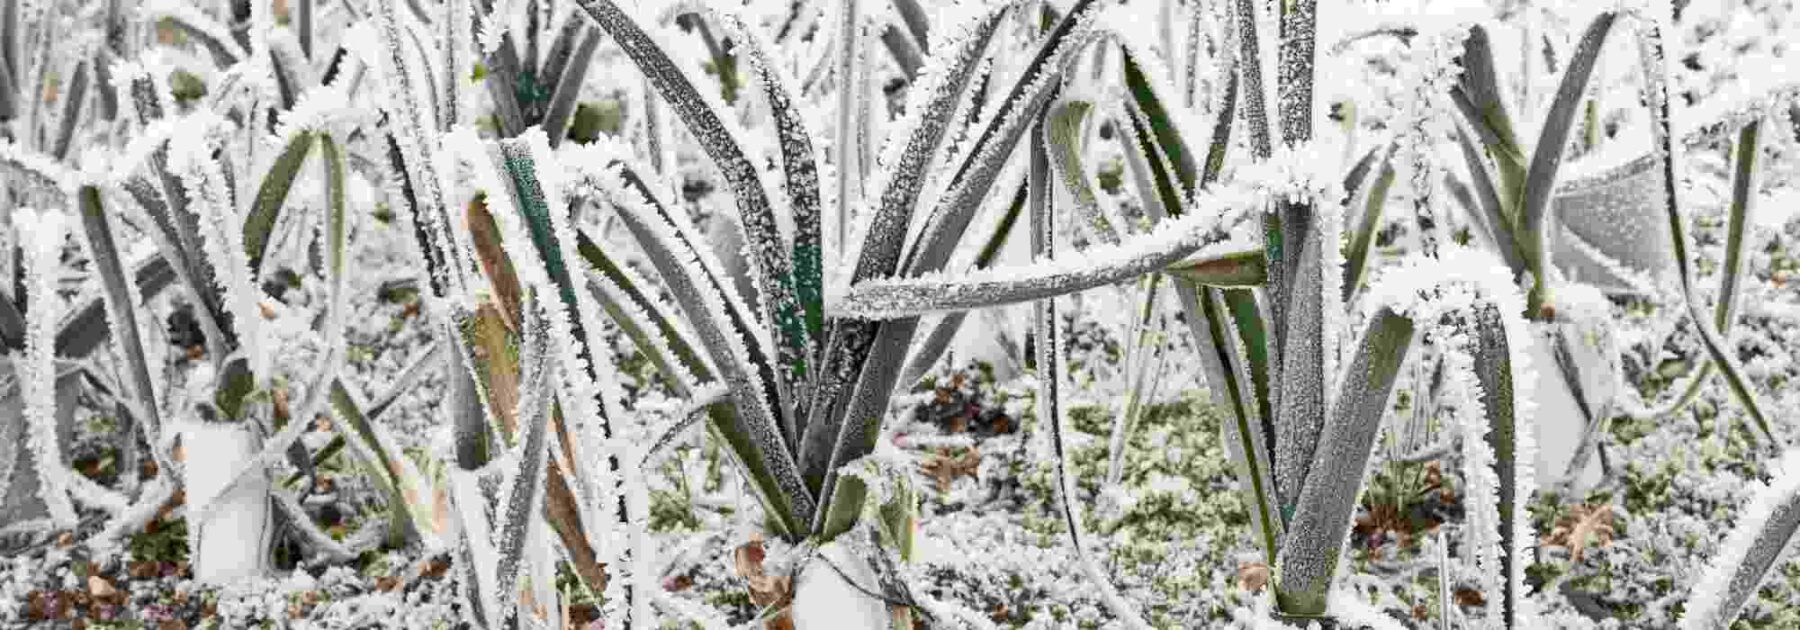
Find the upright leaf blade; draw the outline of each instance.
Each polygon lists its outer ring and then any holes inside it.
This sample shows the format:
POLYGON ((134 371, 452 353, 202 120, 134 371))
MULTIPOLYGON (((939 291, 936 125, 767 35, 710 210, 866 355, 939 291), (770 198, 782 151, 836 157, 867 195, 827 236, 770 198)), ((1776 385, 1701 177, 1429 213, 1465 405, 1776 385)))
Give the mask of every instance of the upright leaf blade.
POLYGON ((1759 142, 1760 120, 1753 120, 1742 129, 1735 149, 1736 165, 1733 178, 1731 203, 1729 213, 1724 265, 1720 272, 1721 283, 1718 301, 1715 310, 1715 324, 1722 333, 1732 327, 1742 283, 1748 226, 1758 194, 1759 167, 1761 160, 1759 142))
POLYGON ((720 170, 737 201, 740 217, 753 253, 750 262, 763 310, 776 335, 783 382, 788 382, 806 372, 805 359, 806 337, 803 317, 795 295, 791 257, 777 226, 774 210, 756 172, 756 168, 733 137, 717 109, 697 91, 690 79, 643 29, 612 0, 576 0, 579 7, 604 30, 608 32, 669 103, 720 170))
POLYGON ((1596 17, 1589 25, 1574 56, 1566 69, 1539 136, 1525 181, 1517 219, 1522 237, 1519 241, 1525 263, 1534 276, 1535 283, 1528 295, 1528 312, 1540 312, 1550 301, 1548 281, 1544 267, 1547 256, 1547 238, 1546 225, 1550 195, 1567 146, 1570 131, 1589 78, 1617 15, 1613 12, 1605 12, 1596 17))
POLYGON ((317 133, 310 131, 300 131, 291 138, 263 178, 252 206, 244 221, 243 236, 245 252, 249 256, 251 273, 256 274, 260 269, 270 237, 282 207, 302 166, 317 137, 317 133))
POLYGON ((81 187, 77 194, 85 241, 101 280, 111 336, 125 362, 130 392, 146 417, 138 419, 143 425, 145 435, 152 444, 161 433, 160 407, 137 323, 136 306, 115 239, 110 219, 103 207, 99 188, 90 185, 81 187))
POLYGON ((1350 517, 1392 388, 1410 345, 1415 325, 1408 319, 1384 307, 1372 320, 1345 372, 1331 418, 1320 441, 1316 461, 1324 466, 1307 475, 1306 483, 1298 494, 1298 503, 1278 560, 1280 571, 1275 586, 1276 604, 1283 614, 1315 618, 1325 613, 1326 595, 1350 521, 1350 517))
POLYGON ((1748 380, 1737 357, 1718 330, 1706 316, 1700 303, 1689 257, 1684 218, 1680 210, 1676 161, 1677 146, 1672 130, 1668 64, 1659 25, 1642 22, 1639 26, 1640 61, 1646 77, 1644 92, 1649 109, 1654 152, 1659 162, 1663 183, 1661 191, 1668 217, 1669 232, 1686 308, 1714 363, 1726 378, 1726 382, 1764 436, 1774 442, 1764 407, 1753 385, 1748 380))
POLYGON ((1344 270, 1343 301, 1350 302, 1367 275, 1368 261, 1377 230, 1380 226, 1383 208, 1390 188, 1396 176, 1396 171, 1385 158, 1380 172, 1370 190, 1362 215, 1350 240, 1346 245, 1344 270))

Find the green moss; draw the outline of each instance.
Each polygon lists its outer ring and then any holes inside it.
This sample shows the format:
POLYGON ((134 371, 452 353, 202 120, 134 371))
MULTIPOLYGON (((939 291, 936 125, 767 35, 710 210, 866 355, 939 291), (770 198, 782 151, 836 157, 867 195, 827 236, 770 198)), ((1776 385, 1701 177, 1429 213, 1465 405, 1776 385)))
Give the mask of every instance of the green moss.
POLYGON ((177 69, 170 73, 168 80, 172 96, 176 99, 179 104, 186 105, 207 95, 207 88, 203 80, 196 75, 185 70, 177 69))
POLYGON ((139 562, 184 562, 188 559, 187 530, 185 518, 167 518, 152 522, 153 527, 146 531, 140 531, 131 535, 127 547, 132 559, 139 562))

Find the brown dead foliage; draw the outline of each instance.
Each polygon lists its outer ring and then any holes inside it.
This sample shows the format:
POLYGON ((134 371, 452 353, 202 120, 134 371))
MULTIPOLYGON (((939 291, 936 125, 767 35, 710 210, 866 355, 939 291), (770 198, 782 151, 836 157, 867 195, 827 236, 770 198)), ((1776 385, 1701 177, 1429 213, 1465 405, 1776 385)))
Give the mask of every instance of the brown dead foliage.
POLYGON ((978 478, 980 455, 978 447, 969 447, 960 453, 952 456, 950 448, 940 446, 935 453, 927 456, 920 462, 919 467, 923 474, 934 479, 939 492, 946 492, 954 479, 965 476, 978 478))
POLYGON ((1541 539, 1543 544, 1566 547, 1571 551, 1571 562, 1581 562, 1591 537, 1595 546, 1605 546, 1611 543, 1614 535, 1613 510, 1609 503, 1574 505, 1557 523, 1550 533, 1541 539))
POLYGON ((1266 585, 1270 576, 1270 571, 1264 562, 1256 561, 1239 561, 1237 569, 1237 584, 1239 589, 1248 592, 1256 592, 1262 590, 1266 585))
POLYGON ((765 552, 761 535, 753 533, 749 541, 734 550, 733 557, 736 573, 747 580, 747 588, 752 604, 760 608, 776 607, 781 611, 764 622, 764 630, 793 630, 794 626, 790 612, 787 608, 791 602, 793 594, 792 576, 782 575, 766 575, 763 564, 765 552))

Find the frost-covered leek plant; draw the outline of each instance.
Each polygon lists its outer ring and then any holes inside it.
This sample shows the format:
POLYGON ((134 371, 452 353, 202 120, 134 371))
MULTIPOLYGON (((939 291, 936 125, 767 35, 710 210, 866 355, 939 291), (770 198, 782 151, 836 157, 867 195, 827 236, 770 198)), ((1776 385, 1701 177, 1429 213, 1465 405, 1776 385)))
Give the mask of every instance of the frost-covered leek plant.
MULTIPOLYGON (((479 620, 498 624, 518 613, 514 583, 534 549, 532 520, 549 459, 566 468, 587 536, 598 543, 609 578, 604 585, 609 613, 647 616, 654 589, 646 586, 648 549, 637 542, 643 521, 638 461, 687 427, 649 428, 626 413, 599 334, 606 319, 626 333, 731 451, 763 506, 770 532, 793 541, 827 545, 863 520, 889 541, 905 540, 907 508, 887 506, 887 479, 879 462, 858 463, 872 451, 918 320, 882 321, 827 313, 822 260, 854 261, 852 287, 898 274, 914 275, 940 269, 1079 50, 1091 38, 1093 2, 1080 2, 1029 46, 1035 49, 1007 92, 970 121, 967 87, 993 64, 992 47, 1019 2, 969 7, 935 29, 934 55, 921 70, 873 184, 855 194, 855 167, 840 163, 835 184, 823 184, 811 134, 778 54, 737 13, 680 5, 661 15, 637 15, 608 0, 578 1, 579 13, 616 41, 718 170, 737 205, 745 250, 714 252, 697 234, 686 212, 668 198, 669 163, 658 164, 660 131, 647 132, 649 163, 613 139, 552 151, 553 127, 498 141, 484 140, 453 117, 420 106, 425 76, 462 76, 461 69, 421 70, 404 44, 407 21, 394 2, 377 3, 377 38, 386 50, 372 51, 389 92, 383 106, 393 130, 395 169, 413 183, 403 197, 418 225, 437 304, 449 316, 461 391, 451 403, 458 434, 458 498, 469 598, 479 620), (771 118, 781 164, 779 195, 767 189, 736 114, 672 57, 662 26, 680 19, 728 34, 771 118), (620 259, 594 210, 616 219, 676 304, 672 310, 620 259), (837 190, 832 217, 868 221, 859 251, 828 257, 822 236, 827 187, 837 190), (743 291, 722 262, 741 257, 750 283, 743 291), (457 229, 450 210, 467 200, 466 229, 457 229), (517 367, 497 365, 517 343, 517 367), (944 188, 932 204, 923 193, 929 182, 944 188), (509 388, 516 414, 504 413, 509 388), (480 277, 467 273, 479 258, 480 277), (721 389, 728 404, 712 404, 721 389)), ((481 38, 490 60, 505 58, 514 34, 503 14, 482 21, 481 38)), ((839 120, 838 138, 856 154, 861 122, 854 115, 839 120)), ((884 579, 880 585, 856 585, 906 603, 904 590, 884 579)), ((1103 278, 1126 279, 1148 269, 1102 269, 1103 278)), ((838 36, 861 37, 853 9, 838 36)), ((861 112, 863 95, 853 92, 848 112, 861 112)))
MULTIPOLYGON (((65 16, 53 8, 34 13, 30 37, 19 37, 17 3, 7 3, 8 75, 27 41, 45 54, 34 61, 35 78, 56 70, 52 53, 78 53, 73 83, 57 119, 29 116, 6 126, 13 138, 0 145, 11 223, 31 291, 0 297, 8 371, 19 375, 0 388, 0 407, 26 409, 33 439, 5 458, 8 528, 72 530, 87 508, 97 509, 106 523, 86 542, 93 546, 111 546, 158 515, 172 496, 183 496, 195 577, 212 583, 263 573, 277 532, 295 532, 315 559, 346 561, 370 543, 396 543, 432 536, 415 509, 432 492, 392 440, 373 422, 360 396, 337 375, 343 352, 348 236, 345 147, 355 142, 361 122, 345 105, 346 80, 334 71, 317 78, 299 69, 310 52, 296 49, 296 34, 263 21, 224 37, 224 28, 193 6, 152 2, 137 13, 122 11, 118 3, 100 16, 109 40, 58 42, 55 33, 93 15, 65 16), (289 488, 305 477, 310 489, 316 461, 348 443, 385 487, 393 507, 384 527, 343 543, 324 533, 289 488), (119 454, 134 472, 142 441, 160 472, 146 488, 124 483, 127 497, 71 472, 61 454, 73 433, 76 392, 85 389, 120 421, 119 454), (324 280, 324 305, 303 318, 269 300, 261 288, 270 261, 311 253, 309 264, 296 265, 324 280), (165 18, 213 53, 221 68, 176 49, 160 49, 126 61, 125 48, 146 38, 157 19, 165 18), (202 337, 179 361, 164 343, 153 312, 171 300, 192 310, 202 337), (54 294, 66 252, 86 260, 92 288, 83 292, 71 311, 54 294), (330 412, 340 433, 336 447, 308 450, 298 439, 315 427, 314 416, 330 412), (318 194, 303 206, 286 203, 297 182, 314 182, 318 194), (279 484, 268 469, 284 459, 301 474, 279 484), (108 78, 92 99, 85 86, 90 64, 108 78), (216 90, 208 96, 190 91, 202 73, 216 90), (280 360, 280 355, 311 357, 305 363, 280 360), (240 168, 259 174, 255 179, 239 179, 240 168), (319 176, 300 177, 311 162, 319 176)), ((305 19, 299 48, 311 43, 305 19)))
MULTIPOLYGON (((1617 379, 1605 348, 1593 348, 1595 317, 1605 310, 1556 307, 1558 282, 1581 288, 1568 275, 1611 292, 1653 295, 1672 285, 1683 312, 1698 332, 1709 358, 1670 404, 1655 410, 1635 410, 1634 415, 1662 417, 1689 403, 1713 374, 1719 372, 1761 434, 1772 437, 1765 405, 1727 339, 1742 273, 1744 237, 1758 152, 1756 119, 1781 100, 1763 97, 1739 103, 1720 121, 1697 125, 1692 137, 1672 139, 1642 155, 1630 154, 1631 143, 1610 139, 1615 148, 1601 149, 1596 115, 1577 116, 1596 107, 1588 86, 1612 32, 1633 29, 1632 22, 1645 19, 1627 10, 1601 11, 1586 27, 1573 54, 1566 60, 1555 95, 1543 112, 1537 144, 1527 149, 1516 139, 1486 29, 1471 26, 1457 61, 1463 72, 1447 93, 1460 115, 1457 138, 1474 192, 1458 186, 1456 196, 1478 230, 1505 259, 1515 276, 1530 280, 1528 315, 1543 329, 1555 365, 1587 426, 1568 469, 1573 482, 1591 453, 1596 435, 1614 403, 1612 388, 1593 385, 1617 379), (1720 129, 1742 128, 1722 285, 1714 315, 1708 318, 1695 282, 1683 218, 1676 206, 1677 166, 1665 167, 1659 156, 1675 147, 1705 142, 1720 129), (1572 144, 1587 151, 1570 170, 1561 166, 1572 144), (1575 130, 1582 130, 1580 142, 1570 142, 1575 130), (1579 172, 1559 182, 1564 170, 1579 172)), ((1664 89, 1668 73, 1659 66, 1644 66, 1645 89, 1664 89)), ((1669 113, 1652 111, 1651 124, 1668 126, 1669 113)), ((1792 87, 1776 85, 1767 94, 1778 96, 1792 87)), ((1531 103, 1514 105, 1529 112, 1531 103)))

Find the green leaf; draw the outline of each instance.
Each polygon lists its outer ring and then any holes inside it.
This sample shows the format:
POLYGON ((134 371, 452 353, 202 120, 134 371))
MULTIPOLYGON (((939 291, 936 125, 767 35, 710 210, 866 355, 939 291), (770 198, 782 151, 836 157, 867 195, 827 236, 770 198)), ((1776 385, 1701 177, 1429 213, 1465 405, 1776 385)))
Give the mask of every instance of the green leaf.
POLYGON ((739 310, 739 302, 723 298, 730 289, 723 279, 704 264, 693 264, 699 247, 660 196, 632 169, 618 164, 625 188, 605 191, 627 230, 632 234, 682 310, 733 396, 735 414, 711 419, 742 466, 753 490, 783 532, 804 533, 816 506, 782 433, 773 363, 753 332, 751 316, 739 310), (723 302, 723 309, 710 306, 723 302))
POLYGON ((1380 173, 1370 190, 1360 221, 1346 246, 1342 298, 1346 302, 1350 302, 1367 276, 1368 261, 1376 234, 1380 226, 1383 207, 1397 173, 1388 159, 1384 159, 1380 173))
POLYGON ((1165 268, 1166 272, 1204 286, 1227 288, 1235 287, 1240 288, 1261 286, 1267 279, 1266 260, 1262 251, 1258 249, 1232 252, 1216 257, 1185 260, 1165 268))
POLYGON ((64 108, 60 117, 51 155, 59 161, 67 157, 76 126, 81 121, 89 80, 89 62, 84 60, 77 63, 65 92, 59 97, 63 102, 64 108))
POLYGON ((1715 324, 1722 333, 1732 327, 1742 283, 1745 257, 1744 252, 1750 218, 1757 196, 1760 165, 1759 140, 1760 120, 1751 120, 1740 132, 1738 142, 1734 150, 1736 159, 1728 224, 1728 234, 1718 302, 1715 311, 1715 324))
POLYGON ((223 415, 222 419, 230 421, 245 421, 243 413, 249 397, 255 389, 255 377, 250 368, 248 358, 241 354, 234 354, 223 361, 214 390, 213 403, 223 415))
MULTIPOLYGON (((947 313, 939 320, 923 341, 912 352, 897 384, 901 387, 909 387, 916 382, 936 364, 955 337, 966 318, 967 312, 947 313)), ((1026 202, 1028 187, 1022 180, 1012 200, 979 251, 973 264, 972 269, 984 269, 990 266, 999 251, 1005 244, 1017 219, 1023 212, 1026 202)))
POLYGON ((1053 173, 1075 201, 1077 214, 1088 224, 1088 231, 1095 236, 1097 241, 1110 244, 1118 244, 1118 232, 1101 210, 1098 198, 1089 180, 1082 161, 1081 130, 1092 105, 1084 100, 1059 102, 1048 114, 1043 141, 1048 145, 1053 173))
MULTIPOLYGON (((1156 145, 1171 166, 1175 181, 1179 182, 1184 191, 1191 191, 1196 183, 1197 169, 1195 159, 1171 117, 1170 109, 1163 104, 1141 64, 1146 63, 1131 54, 1132 47, 1124 47, 1126 52, 1123 56, 1123 67, 1125 82, 1138 112, 1141 112, 1156 145)), ((1167 208, 1170 215, 1179 214, 1181 208, 1177 205, 1167 208)))
POLYGON ((243 235, 245 250, 253 277, 259 272, 271 234, 284 203, 318 135, 310 131, 300 131, 294 135, 263 177, 251 209, 244 220, 243 235))
POLYGON ((1514 402, 1511 341, 1507 338, 1503 315, 1492 302, 1477 304, 1468 321, 1469 332, 1475 340, 1473 367, 1480 389, 1479 397, 1488 425, 1486 440, 1495 457, 1494 471, 1498 480, 1498 524, 1502 551, 1499 561, 1503 575, 1501 580, 1508 592, 1500 594, 1507 627, 1514 627, 1514 616, 1525 593, 1513 591, 1513 575, 1524 569, 1518 564, 1526 559, 1513 556, 1522 532, 1516 531, 1515 509, 1521 504, 1517 476, 1517 436, 1519 430, 1514 402))
POLYGON ((1642 27, 1640 44, 1641 60, 1646 76, 1645 99, 1650 109, 1651 128, 1654 147, 1653 154, 1660 163, 1663 184, 1661 190, 1668 218, 1669 232, 1686 308, 1713 362, 1726 378, 1728 386, 1770 444, 1777 443, 1757 392, 1747 378, 1732 348, 1703 310, 1698 296, 1689 255, 1684 218, 1680 210, 1678 188, 1679 184, 1674 157, 1669 81, 1660 28, 1651 23, 1642 27))
POLYGON ((690 79, 659 45, 631 17, 611 0, 576 0, 579 7, 617 42, 691 131, 721 173, 735 196, 748 243, 751 267, 765 315, 774 331, 780 365, 792 373, 803 373, 807 343, 802 312, 795 295, 790 246, 783 241, 774 210, 753 164, 738 144, 719 111, 699 93, 690 79))
POLYGON ((1398 371, 1409 349, 1415 326, 1410 320, 1385 307, 1374 316, 1344 374, 1329 423, 1325 425, 1314 459, 1320 466, 1308 474, 1276 566, 1280 569, 1274 586, 1278 612, 1299 617, 1322 617, 1326 611, 1326 594, 1351 521, 1352 513, 1398 371))
MULTIPOLYGON (((601 40, 601 34, 590 25, 579 23, 578 18, 571 17, 569 21, 580 25, 584 35, 578 48, 567 61, 566 69, 561 69, 554 77, 556 81, 546 112, 540 125, 548 136, 552 147, 557 146, 563 138, 574 133, 564 133, 564 127, 569 122, 571 113, 575 111, 578 98, 589 67, 601 40)), ((591 142, 594 136, 584 130, 587 141, 591 142)))
MULTIPOLYGON (((103 207, 99 189, 90 185, 81 187, 78 192, 79 208, 87 247, 101 280, 111 335, 120 354, 124 358, 130 391, 138 409, 144 414, 144 434, 154 439, 160 435, 161 420, 151 374, 137 324, 136 309, 108 215, 103 207)), ((10 300, 0 294, 0 302, 9 302, 2 310, 10 307, 10 300)))
POLYGON ((1508 215, 1484 160, 1465 131, 1458 125, 1457 130, 1458 143, 1469 171, 1476 195, 1471 218, 1486 227, 1502 257, 1516 276, 1525 272, 1525 263, 1516 243, 1517 226, 1508 215))
POLYGON ((682 376, 684 370, 703 383, 715 379, 692 344, 659 305, 640 289, 636 280, 610 258, 585 232, 577 233, 579 255, 612 286, 602 290, 603 285, 590 281, 590 287, 610 317, 657 367, 671 388, 683 395, 688 395, 682 376), (625 310, 626 303, 638 310, 649 323, 647 328, 625 310), (663 345, 652 341, 651 335, 660 335, 663 345), (612 298, 617 288, 618 299, 612 298), (663 352, 664 343, 670 354, 663 352))
POLYGON ((1576 52, 1570 61, 1541 130, 1524 184, 1523 195, 1517 214, 1520 231, 1519 243, 1527 267, 1534 276, 1535 285, 1528 295, 1527 312, 1540 313, 1549 302, 1549 281, 1544 268, 1548 238, 1546 230, 1550 196, 1567 146, 1570 131, 1589 78, 1617 15, 1612 12, 1605 12, 1596 17, 1589 25, 1576 52))
POLYGON ((1187 281, 1177 281, 1178 296, 1197 307, 1189 310, 1191 330, 1202 349, 1202 361, 1216 366, 1217 382, 1208 382, 1215 400, 1225 404, 1233 412, 1233 424, 1227 428, 1229 443, 1243 479, 1249 482, 1242 487, 1252 511, 1252 524, 1263 549, 1265 564, 1274 567, 1284 524, 1277 507, 1270 455, 1273 443, 1266 368, 1267 352, 1261 317, 1255 311, 1254 293, 1248 289, 1204 289, 1197 291, 1187 281), (1246 304, 1251 312, 1247 318, 1240 312, 1246 304))
MULTIPOLYGON (((1000 7, 973 24, 959 48, 945 53, 946 72, 912 88, 928 95, 925 105, 907 113, 913 131, 906 138, 871 220, 852 275, 852 282, 894 275, 902 269, 902 251, 930 165, 948 132, 957 124, 957 106, 979 69, 1007 8, 1000 7)), ((813 491, 823 493, 835 445, 841 433, 858 430, 845 424, 842 413, 881 333, 879 325, 864 321, 836 321, 828 326, 821 369, 813 388, 812 399, 807 402, 799 457, 802 473, 813 491)), ((884 356, 898 355, 904 350, 890 347, 884 356)))

